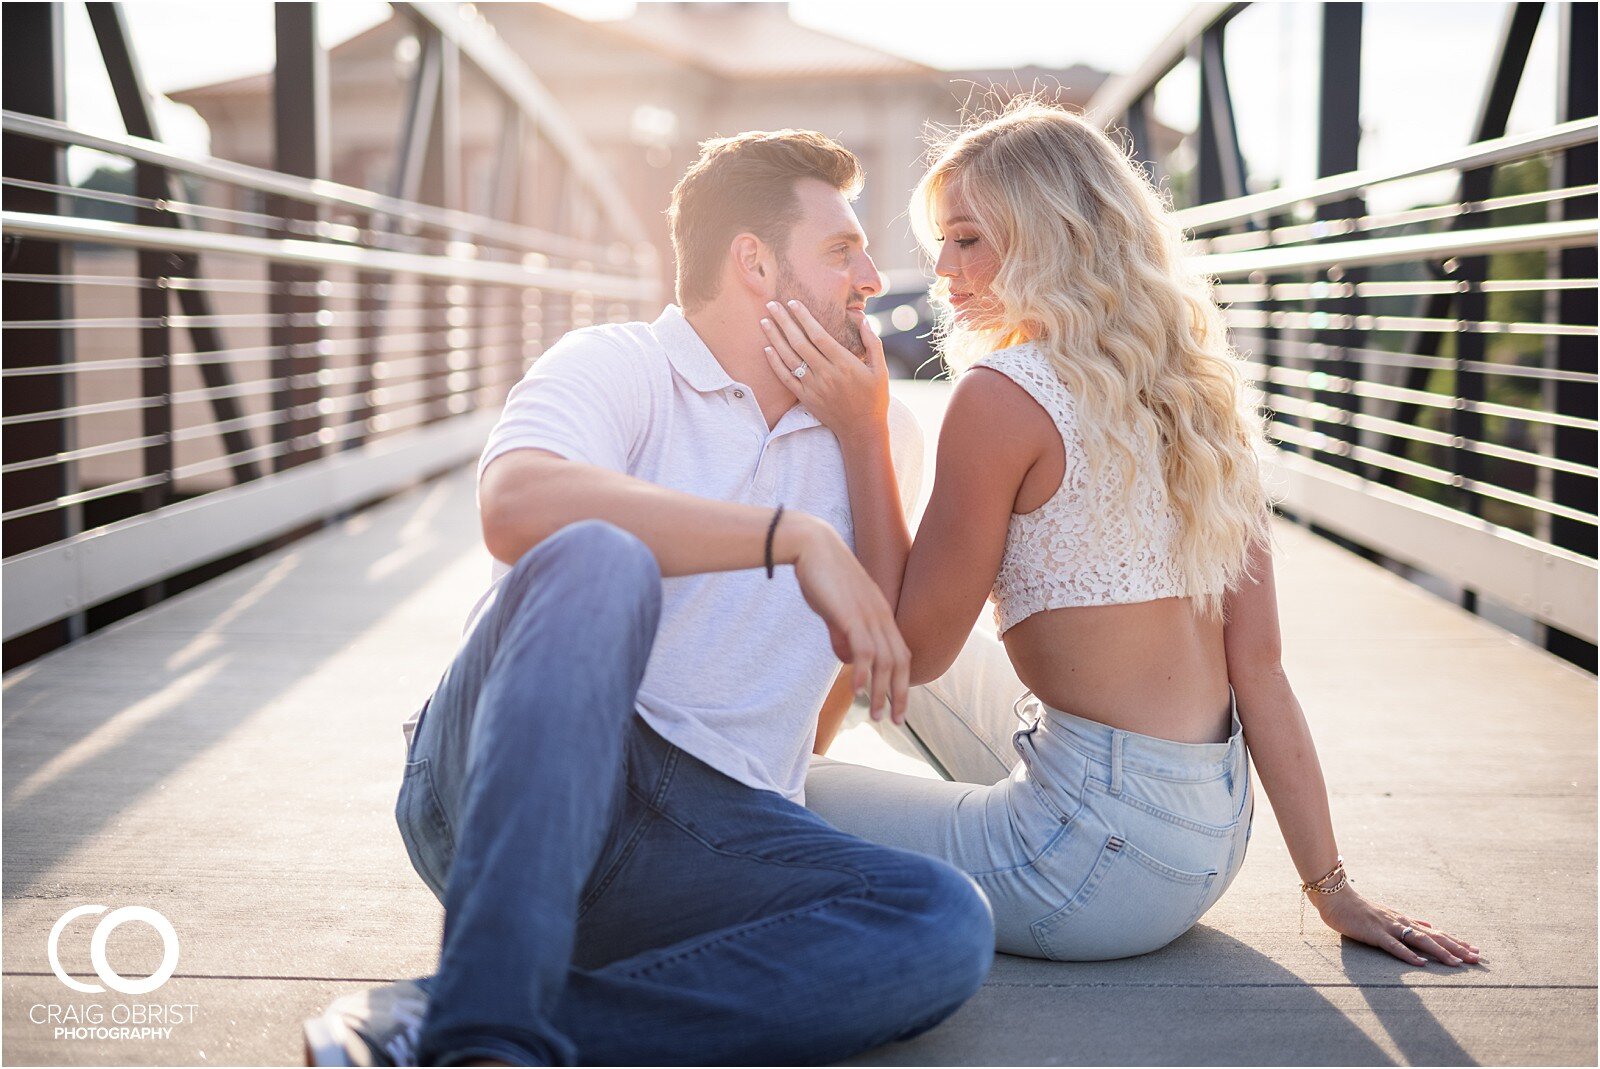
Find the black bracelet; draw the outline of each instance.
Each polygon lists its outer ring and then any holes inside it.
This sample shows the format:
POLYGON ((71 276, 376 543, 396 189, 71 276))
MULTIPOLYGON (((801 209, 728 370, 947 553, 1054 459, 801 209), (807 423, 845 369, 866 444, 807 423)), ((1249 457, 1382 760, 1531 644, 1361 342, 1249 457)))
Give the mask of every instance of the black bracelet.
POLYGON ((773 579, 775 567, 773 557, 773 548, 776 529, 785 507, 780 504, 776 510, 766 535, 764 556, 767 579, 773 579))

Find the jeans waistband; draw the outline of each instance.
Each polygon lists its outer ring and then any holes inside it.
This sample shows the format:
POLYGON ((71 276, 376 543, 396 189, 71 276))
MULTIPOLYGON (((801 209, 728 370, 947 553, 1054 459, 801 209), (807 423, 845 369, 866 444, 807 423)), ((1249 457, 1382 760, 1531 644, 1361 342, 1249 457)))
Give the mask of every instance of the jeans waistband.
POLYGON ((1045 733, 1056 736, 1092 760, 1099 761, 1119 772, 1125 770, 1179 780, 1207 780, 1236 769, 1245 752, 1236 701, 1230 686, 1230 738, 1224 743, 1187 743, 1158 738, 1117 728, 1055 709, 1028 695, 1018 703, 1029 702, 1037 708, 1040 726, 1045 733))

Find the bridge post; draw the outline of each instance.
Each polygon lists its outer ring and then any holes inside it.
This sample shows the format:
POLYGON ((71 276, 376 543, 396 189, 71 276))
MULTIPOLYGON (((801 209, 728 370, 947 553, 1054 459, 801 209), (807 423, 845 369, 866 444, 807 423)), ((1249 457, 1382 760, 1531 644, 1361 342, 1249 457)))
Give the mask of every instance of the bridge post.
MULTIPOLYGON (((4 243, 7 277, 3 284, 7 369, 65 367, 74 359, 70 331, 54 325, 72 317, 71 293, 62 277, 70 273, 71 251, 64 243, 7 236, 4 243), (18 321, 52 324, 43 328, 12 327, 18 321)), ((0 10, 3 31, 3 94, 6 108, 58 121, 65 121, 65 68, 63 3, 6 4, 0 10)), ((7 423, 0 431, 0 449, 7 463, 47 459, 70 449, 68 421, 59 415, 10 424, 12 418, 66 410, 73 398, 69 375, 43 373, 16 379, 0 394, 7 423)), ((3 137, 5 176, 56 188, 66 183, 63 147, 7 132, 3 137)), ((74 490, 70 463, 46 463, 0 475, 7 509, 50 503, 74 490)), ((9 556, 60 541, 77 531, 72 509, 53 508, 3 521, 4 551, 9 556)), ((83 616, 76 612, 59 623, 50 624, 7 646, 7 661, 25 660, 83 634, 83 616)), ((5 184, 2 195, 5 209, 52 215, 70 214, 60 195, 47 189, 5 184)), ((78 609, 71 591, 62 591, 68 609, 78 609)))
MULTIPOLYGON (((1538 3, 1517 3, 1508 10, 1474 130, 1475 142, 1505 135, 1511 109, 1544 6, 1538 3)), ((1449 411, 1446 424, 1453 443, 1450 451, 1454 506, 1469 515, 1480 515, 1483 498, 1469 485, 1483 478, 1483 463, 1476 447, 1483 437, 1483 420, 1479 413, 1458 406, 1449 411)), ((1464 325, 1488 320, 1488 301, 1482 286, 1488 277, 1490 261, 1486 256, 1462 257, 1453 275, 1462 285, 1461 292, 1428 299, 1423 314, 1434 319, 1453 314, 1464 325)), ((1487 342, 1482 332, 1464 329, 1454 334, 1455 356, 1454 378, 1457 401, 1478 403, 1486 399, 1486 376, 1477 368, 1486 360, 1487 342)), ((1492 196, 1496 169, 1490 166, 1461 173, 1457 200, 1468 205, 1486 200, 1492 196)), ((1486 213, 1479 211, 1458 216, 1454 225, 1464 230, 1488 225, 1486 213)), ((1442 339, 1439 334, 1429 334, 1413 347, 1419 353, 1436 351, 1442 339)), ((1477 591, 1463 588, 1460 601, 1466 610, 1477 612, 1477 591)), ((1425 377, 1419 376, 1416 388, 1424 388, 1425 377)))
MULTIPOLYGON (((319 322, 321 272, 311 268, 274 263, 270 270, 271 343, 274 349, 273 374, 278 381, 273 404, 282 417, 275 429, 275 441, 283 448, 274 459, 274 470, 283 471, 322 456, 320 407, 323 327, 319 322)), ((317 39, 317 5, 313 3, 275 3, 276 60, 273 80, 275 167, 280 172, 311 179, 328 178, 328 84, 326 55, 317 39)), ((279 197, 276 210, 284 236, 307 238, 320 220, 321 210, 307 201, 279 197)))
MULTIPOLYGON (((1323 3, 1322 8, 1322 32, 1319 78, 1317 173, 1320 178, 1357 170, 1361 135, 1360 120, 1363 7, 1361 3, 1323 3)), ((1364 311, 1365 299, 1357 295, 1357 287, 1367 279, 1367 268, 1331 268, 1327 275, 1336 296, 1319 303, 1330 317, 1331 329, 1312 326, 1312 352, 1324 358, 1312 361, 1311 371, 1322 371, 1331 379, 1349 381, 1365 378, 1362 363, 1350 358, 1349 349, 1362 347, 1366 335, 1353 324, 1364 311)), ((1329 464, 1351 472, 1360 467, 1348 451, 1359 441, 1359 433, 1350 418, 1361 415, 1365 407, 1359 395, 1342 389, 1323 391, 1312 389, 1312 400, 1346 414, 1336 421, 1313 421, 1311 428, 1342 444, 1327 451, 1329 464)), ((1323 205, 1318 212, 1318 219, 1328 221, 1330 245, 1337 241, 1345 221, 1361 217, 1365 211, 1363 198, 1356 196, 1323 205)))
POLYGON ((1224 37, 1226 24, 1218 22, 1205 31, 1200 42, 1200 98, 1197 203, 1210 203, 1244 196, 1246 192, 1246 169, 1239 143, 1233 105, 1225 68, 1224 37))
POLYGON ((1130 103, 1122 119, 1133 157, 1146 168, 1153 182, 1161 186, 1163 172, 1159 160, 1150 143, 1148 115, 1148 100, 1146 96, 1141 96, 1130 103))
MULTIPOLYGON (((1595 4, 1571 2, 1560 4, 1560 53, 1558 75, 1559 120, 1564 122, 1595 116, 1597 90, 1596 69, 1597 25, 1595 4)), ((1596 388, 1581 381, 1557 381, 1548 384, 1547 407, 1556 414, 1593 421, 1597 417, 1596 388)), ((1551 501, 1593 517, 1597 507, 1596 480, 1590 476, 1554 470, 1551 501)), ((1597 463, 1596 432, 1586 428, 1553 426, 1552 455, 1593 468, 1597 463)), ((1556 291, 1556 323, 1595 326, 1598 300, 1593 285, 1556 291)), ((1594 373, 1597 344, 1593 336, 1563 335, 1554 340, 1554 367, 1560 371, 1594 373)), ((1564 151, 1558 161, 1560 185, 1569 187, 1593 184, 1597 179, 1597 149, 1593 142, 1564 151)), ((1552 515, 1550 537, 1553 544, 1593 559, 1598 551, 1595 525, 1552 515)), ((1545 627, 1544 647, 1592 671, 1596 668, 1596 646, 1553 627, 1545 627)), ((1598 271, 1595 247, 1568 248, 1557 254, 1561 279, 1594 280, 1598 271)), ((1559 203, 1562 219, 1595 219, 1595 196, 1567 197, 1559 203)))
MULTIPOLYGON (((421 167, 418 200, 447 208, 462 211, 460 95, 460 50, 455 41, 445 34, 437 34, 438 82, 421 167)), ((467 352, 467 346, 456 344, 470 337, 470 327, 465 317, 469 315, 473 291, 465 284, 432 282, 425 287, 424 307, 432 322, 425 335, 439 340, 436 344, 424 343, 423 356, 433 365, 429 370, 433 393, 426 401, 425 422, 444 420, 451 416, 451 371, 467 352)))

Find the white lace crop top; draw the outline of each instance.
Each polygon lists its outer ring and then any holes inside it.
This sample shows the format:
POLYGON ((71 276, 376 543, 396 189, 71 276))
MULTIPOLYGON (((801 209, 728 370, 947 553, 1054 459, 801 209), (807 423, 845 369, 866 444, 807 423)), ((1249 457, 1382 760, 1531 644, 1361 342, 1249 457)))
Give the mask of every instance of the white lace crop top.
POLYGON ((1058 491, 1037 510, 1010 518, 1003 558, 991 594, 1000 634, 1036 613, 1055 608, 1134 603, 1190 594, 1173 551, 1179 531, 1177 517, 1168 503, 1158 456, 1140 457, 1135 492, 1122 504, 1122 475, 1113 464, 1096 481, 1090 471, 1078 425, 1075 399, 1038 347, 1027 343, 994 353, 973 365, 999 371, 1029 393, 1054 421, 1064 444, 1065 471, 1058 491))

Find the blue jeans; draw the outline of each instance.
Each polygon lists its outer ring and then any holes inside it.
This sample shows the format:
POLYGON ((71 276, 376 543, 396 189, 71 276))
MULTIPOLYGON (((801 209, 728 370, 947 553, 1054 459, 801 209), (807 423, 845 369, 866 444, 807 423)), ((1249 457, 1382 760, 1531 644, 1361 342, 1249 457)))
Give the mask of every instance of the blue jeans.
POLYGON ((807 805, 825 819, 868 840, 937 856, 968 872, 985 892, 994 910, 998 950, 1013 954, 1076 961, 1125 957, 1155 951, 1187 931, 1219 899, 1242 866, 1254 811, 1247 752, 1236 714, 1226 743, 1187 744, 1119 730, 1027 700, 1002 644, 987 635, 974 632, 945 676, 910 692, 905 724, 953 777, 953 781, 925 779, 814 757, 807 783, 807 805))
POLYGON ((649 549, 619 528, 591 521, 565 527, 524 556, 501 584, 437 688, 413 736, 396 815, 413 865, 446 907, 443 943, 419 1050, 423 1065, 489 1057, 520 1064, 787 1064, 832 1061, 933 1026, 978 989, 992 960, 993 928, 987 905, 972 881, 942 861, 856 839, 775 793, 743 786, 662 740, 633 711, 660 613, 660 575, 649 549))

